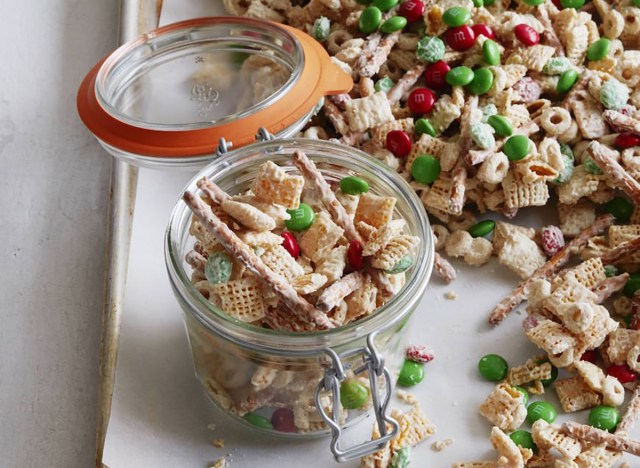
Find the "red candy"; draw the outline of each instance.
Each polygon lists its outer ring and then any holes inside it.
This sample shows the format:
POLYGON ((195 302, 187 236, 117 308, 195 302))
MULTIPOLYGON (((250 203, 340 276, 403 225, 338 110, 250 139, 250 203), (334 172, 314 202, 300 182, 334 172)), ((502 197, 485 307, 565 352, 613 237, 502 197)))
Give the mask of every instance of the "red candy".
POLYGON ((535 81, 532 78, 525 76, 515 83, 512 88, 515 93, 519 96, 521 101, 530 102, 536 100, 541 96, 542 92, 541 86, 535 81))
POLYGON ((606 373, 609 375, 614 377, 623 384, 633 382, 637 379, 638 375, 629 368, 626 364, 620 365, 615 365, 611 364, 607 369, 606 373))
POLYGON ((406 350, 406 359, 414 362, 423 363, 427 363, 433 360, 435 356, 434 355, 433 351, 424 345, 409 345, 406 350))
POLYGON ((560 10, 564 9, 563 8, 563 7, 560 0, 552 0, 552 3, 560 10))
POLYGON ((362 254, 363 250, 362 244, 356 240, 350 242, 347 253, 348 260, 350 265, 356 270, 362 269, 363 263, 363 258, 362 254))
POLYGON ((630 148, 636 146, 640 146, 640 136, 635 135, 630 133, 620 133, 615 139, 614 144, 617 148, 624 149, 630 148))
POLYGON ((558 252, 564 247, 565 243, 564 237, 562 231, 556 226, 547 226, 542 228, 541 239, 542 247, 545 253, 549 256, 553 256, 558 252))
POLYGON ((288 408, 279 408, 274 411, 271 418, 271 422, 275 430, 281 432, 297 432, 294 420, 294 415, 292 410, 288 408))
POLYGON ((425 81, 427 85, 433 88, 438 89, 445 87, 447 83, 445 78, 446 74, 451 70, 450 66, 445 62, 443 60, 430 64, 425 67, 424 76, 425 81))
POLYGON ((399 7, 398 11, 398 15, 406 18, 408 23, 412 23, 423 19, 423 17, 425 10, 425 5, 422 1, 418 0, 407 0, 402 3, 399 7))
POLYGON ((480 23, 472 26, 471 27, 476 36, 483 35, 488 38, 491 39, 495 39, 495 34, 491 28, 485 24, 480 23))
POLYGON ((517 39, 526 46, 528 47, 539 44, 540 40, 540 36, 531 26, 524 24, 520 24, 514 27, 514 33, 517 39))
POLYGON ((386 137, 386 148, 394 154, 397 158, 403 158, 407 156, 411 150, 412 142, 410 137, 406 131, 400 130, 393 130, 388 133, 386 137))
POLYGON ((293 234, 289 232, 285 231, 280 234, 283 239, 282 247, 294 258, 298 258, 300 253, 300 249, 297 241, 293 234))
POLYGON ((580 360, 585 361, 592 363, 595 363, 597 358, 597 352, 594 350, 588 350, 584 352, 584 353, 580 358, 580 360))
POLYGON ((433 92, 426 88, 417 88, 410 93, 406 103, 413 114, 424 114, 429 112, 433 109, 435 102, 435 96, 433 92))
POLYGON ((462 26, 448 29, 445 33, 445 39, 448 45, 453 49, 460 52, 465 51, 471 48, 475 41, 475 32, 467 24, 462 26))

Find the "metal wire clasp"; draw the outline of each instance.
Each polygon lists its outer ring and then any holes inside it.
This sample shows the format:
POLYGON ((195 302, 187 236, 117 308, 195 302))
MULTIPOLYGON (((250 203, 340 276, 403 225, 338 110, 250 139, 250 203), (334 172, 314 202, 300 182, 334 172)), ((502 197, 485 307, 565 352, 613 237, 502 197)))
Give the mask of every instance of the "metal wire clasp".
MULTIPOLYGON (((219 139, 219 142, 215 152, 216 157, 220 157, 229 151, 233 146, 232 142, 227 140, 223 137, 219 139)), ((254 139, 258 142, 262 142, 274 140, 276 139, 276 136, 272 134, 264 127, 260 127, 257 132, 254 139)))
POLYGON ((399 424, 394 419, 387 415, 387 408, 391 394, 391 375, 384 365, 384 359, 378 352, 374 344, 375 332, 367 336, 367 346, 348 351, 339 355, 331 347, 323 350, 331 358, 331 366, 326 369, 323 378, 316 387, 315 398, 316 407, 323 420, 330 426, 332 433, 331 450, 337 462, 343 462, 370 454, 384 447, 399 431, 399 424), (363 364, 354 370, 355 375, 368 371, 372 403, 380 436, 381 437, 343 450, 340 446, 340 440, 342 429, 339 422, 340 408, 340 383, 346 379, 344 361, 359 354, 363 354, 363 364), (332 397, 332 403, 331 416, 328 415, 321 403, 321 395, 323 391, 331 391, 332 397), (384 376, 384 396, 381 398, 378 380, 384 376))

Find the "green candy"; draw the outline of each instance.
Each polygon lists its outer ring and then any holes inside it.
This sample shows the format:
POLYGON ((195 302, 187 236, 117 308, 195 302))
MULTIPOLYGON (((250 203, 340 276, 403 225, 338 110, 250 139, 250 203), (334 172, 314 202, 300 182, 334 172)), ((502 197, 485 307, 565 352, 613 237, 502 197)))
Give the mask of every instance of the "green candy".
POLYGON ((632 0, 632 4, 637 7, 640 7, 640 0, 632 0))
POLYGON ((403 29, 407 24, 407 19, 401 16, 394 16, 385 21, 380 28, 381 32, 389 34, 403 29))
POLYGON ((623 317, 623 320, 626 325, 626 328, 630 328, 631 327, 632 319, 633 318, 632 315, 628 315, 623 317))
POLYGON ((399 0, 374 0, 372 4, 372 5, 376 7, 380 10, 384 12, 386 12, 390 10, 394 7, 399 3, 399 0))
POLYGON ((445 44, 439 37, 433 36, 425 36, 418 41, 416 48, 416 58, 422 62, 434 63, 442 59, 445 53, 445 44))
POLYGON ((589 425, 593 427, 611 432, 614 431, 620 420, 620 413, 615 407, 600 405, 591 409, 588 418, 589 425))
POLYGON ((587 51, 587 56, 588 60, 593 61, 598 61, 606 57, 610 49, 611 45, 611 41, 606 38, 601 38, 590 45, 587 51))
POLYGON ((493 5, 495 2, 495 0, 483 0, 483 6, 487 7, 493 5))
POLYGON ((557 416, 557 412, 555 408, 549 403, 544 401, 539 401, 531 404, 527 409, 527 421, 531 424, 540 419, 546 420, 550 424, 554 422, 557 416))
POLYGON ((584 168, 586 172, 591 174, 602 175, 603 173, 602 171, 595 162, 590 156, 588 156, 584 159, 583 164, 584 168))
POLYGON ((563 8, 571 8, 578 9, 585 5, 585 0, 561 0, 560 2, 563 8))
POLYGON ((623 292, 626 296, 631 297, 634 295, 636 291, 640 289, 640 273, 631 273, 629 279, 626 283, 623 289, 623 292))
POLYGON ((407 360, 405 360, 401 370, 397 381, 400 386, 407 387, 413 386, 421 382, 424 378, 424 371, 423 364, 407 360))
POLYGON ((445 79, 448 84, 452 86, 465 86, 470 83, 471 83, 474 78, 474 73, 472 69, 468 67, 464 66, 459 66, 453 68, 446 74, 445 79))
POLYGON ((508 364, 506 360, 500 356, 495 354, 488 354, 481 358, 478 364, 478 369, 481 375, 487 380, 494 382, 502 380, 506 377, 508 370, 508 364))
POLYGON ((248 413, 242 418, 252 425, 259 428, 266 429, 273 429, 273 426, 270 420, 264 416, 254 413, 248 413))
POLYGON ((393 456, 391 461, 390 468, 407 468, 410 464, 412 453, 411 445, 407 445, 402 448, 396 452, 393 456))
POLYGON ((493 85, 494 80, 494 76, 492 72, 487 68, 483 68, 475 69, 473 78, 471 82, 469 83, 468 88, 471 93, 475 95, 481 95, 486 93, 490 90, 493 85))
POLYGON ((434 138, 437 136, 436 130, 435 129, 429 120, 424 118, 419 118, 416 122, 414 127, 416 135, 418 136, 425 133, 434 138))
POLYGON ((509 436, 514 443, 519 446, 526 449, 530 449, 535 452, 537 451, 537 446, 533 440, 532 435, 529 431, 523 430, 517 430, 509 436))
POLYGON ((414 179, 419 182, 427 185, 432 183, 440 176, 441 168, 439 160, 430 155, 421 155, 415 159, 411 167, 411 174, 414 179))
POLYGON ((291 219, 285 220, 285 224, 290 231, 302 231, 308 228, 312 225, 316 215, 310 205, 301 202, 297 209, 287 209, 291 219))
POLYGON ((382 92, 386 93, 390 90, 395 86, 395 83, 391 78, 387 77, 383 77, 383 78, 379 80, 375 83, 374 88, 376 92, 382 92))
POLYGON ((530 152, 531 140, 530 142, 529 138, 523 135, 515 135, 508 138, 503 147, 503 151, 510 161, 517 161, 522 159, 526 157, 530 152))
POLYGON ((366 402, 369 397, 369 389, 361 383, 356 380, 346 380, 340 384, 340 401, 343 407, 343 408, 353 410, 361 408, 366 402))
POLYGON ((357 2, 358 3, 363 5, 367 5, 371 4, 372 0, 356 0, 357 2))
POLYGON ((548 61, 543 68, 543 73, 550 75, 560 75, 573 67, 572 63, 568 58, 564 57, 552 57, 548 61))
POLYGON ((514 388, 518 391, 523 394, 524 398, 524 400, 523 402, 525 406, 528 404, 529 398, 528 392, 523 387, 519 386, 515 386, 514 388))
POLYGON ((322 15, 320 18, 316 19, 314 23, 311 31, 311 35, 317 40, 321 42, 325 41, 328 37, 330 32, 330 20, 322 15))
POLYGON ((339 183, 340 189, 344 194, 353 195, 357 195, 363 193, 369 192, 369 185, 366 181, 359 177, 355 176, 348 176, 341 179, 339 183))
POLYGON ((558 184, 562 184, 568 181, 571 177, 573 173, 574 169, 574 157, 573 152, 570 146, 564 144, 560 144, 560 149, 564 165, 563 169, 560 173, 557 178, 552 181, 553 183, 558 184))
POLYGON ((605 108, 615 110, 619 110, 625 106, 629 98, 629 89, 617 80, 612 78, 603 84, 600 93, 600 101, 605 108))
POLYGON ((485 123, 479 122, 473 122, 470 127, 470 132, 473 142, 478 146, 483 149, 491 149, 495 147, 495 139, 493 135, 493 131, 491 126, 485 123))
POLYGON ((496 42, 490 39, 486 39, 482 46, 483 53, 483 57, 485 61, 488 65, 496 66, 500 64, 500 60, 501 56, 499 48, 496 42))
POLYGON ((505 137, 510 137, 513 133, 513 127, 509 120, 505 117, 500 115, 494 115, 488 118, 488 122, 495 131, 497 135, 505 137))
POLYGON ((484 106, 483 106, 481 110, 482 112, 482 116, 481 120, 483 123, 487 123, 490 117, 498 114, 498 110, 496 106, 493 104, 488 104, 484 106))
POLYGON ((613 277, 619 275, 619 269, 612 265, 605 265, 604 268, 605 273, 606 277, 613 277))
POLYGON ((402 273, 408 270, 414 263, 414 258, 411 256, 405 256, 398 261, 390 270, 386 270, 385 272, 392 275, 402 273))
POLYGON ((629 221, 632 215, 634 209, 634 205, 630 201, 625 198, 620 197, 616 197, 603 205, 604 211, 611 214, 615 217, 618 222, 625 223, 629 221))
POLYGON ((484 6, 484 1, 482 0, 473 0, 473 6, 479 8, 484 6))
POLYGON ((531 6, 537 6, 542 4, 547 0, 524 0, 524 3, 531 6))
MULTIPOLYGON (((551 368, 551 376, 547 379, 541 380, 541 384, 542 383, 544 387, 548 387, 550 385, 557 379, 558 375, 558 369, 557 367, 552 365, 551 368)), ((541 360, 536 363, 541 364, 548 362, 548 360, 544 359, 546 360, 541 360)))
POLYGON ((380 9, 375 6, 370 6, 365 9, 361 14, 358 24, 360 31, 366 34, 369 34, 377 31, 382 19, 382 13, 380 9))
POLYGON ((217 253, 210 254, 205 265, 205 276, 210 283, 215 284, 224 283, 228 281, 232 273, 232 262, 228 256, 222 252, 215 252, 217 253))
POLYGON ((457 27, 462 26, 468 23, 471 19, 471 14, 466 8, 458 6, 454 6, 446 10, 443 15, 442 19, 445 24, 450 27, 457 27))
POLYGON ((484 237, 493 231, 496 225, 495 221, 491 220, 484 220, 468 228, 468 231, 472 237, 476 238, 480 237, 484 237))
POLYGON ((563 94, 567 93, 574 86, 578 79, 579 75, 577 71, 572 69, 570 69, 563 72, 557 84, 556 89, 558 93, 563 94))

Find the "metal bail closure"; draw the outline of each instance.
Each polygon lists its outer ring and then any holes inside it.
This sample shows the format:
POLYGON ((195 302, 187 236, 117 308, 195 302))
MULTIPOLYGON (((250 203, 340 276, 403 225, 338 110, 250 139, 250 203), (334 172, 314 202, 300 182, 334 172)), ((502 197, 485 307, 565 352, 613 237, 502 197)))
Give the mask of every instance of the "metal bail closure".
POLYGON ((330 427, 332 432, 332 439, 330 447, 336 461, 343 462, 353 459, 362 457, 381 449, 399 432, 399 424, 394 419, 387 415, 387 408, 391 394, 391 375, 384 365, 384 359, 378 352, 374 344, 374 340, 377 333, 373 332, 367 338, 367 346, 348 351, 339 355, 329 347, 324 349, 331 359, 332 363, 325 371, 324 376, 316 388, 315 397, 316 408, 323 419, 330 427), (355 375, 368 371, 372 403, 380 436, 380 438, 373 440, 345 449, 340 448, 340 440, 342 429, 339 422, 340 406, 340 383, 346 379, 345 370, 342 361, 359 355, 363 354, 363 365, 354 370, 355 375), (327 414, 320 401, 321 393, 326 390, 331 391, 333 400, 331 417, 327 414), (384 387, 386 391, 382 399, 380 394, 379 379, 384 377, 384 387), (387 425, 391 426, 390 430, 387 425))

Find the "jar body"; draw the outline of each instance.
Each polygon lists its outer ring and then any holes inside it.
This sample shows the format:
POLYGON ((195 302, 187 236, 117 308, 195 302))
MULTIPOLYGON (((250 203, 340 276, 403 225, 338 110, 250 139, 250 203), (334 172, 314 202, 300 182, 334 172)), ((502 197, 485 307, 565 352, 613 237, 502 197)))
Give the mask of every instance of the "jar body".
POLYGON ((332 330, 295 333, 262 328, 234 319, 217 308, 191 282, 192 270, 184 258, 193 247, 195 239, 188 233, 192 214, 182 201, 177 204, 168 227, 165 251, 168 273, 176 297, 182 308, 197 376, 210 400, 229 414, 270 432, 297 437, 329 434, 329 427, 323 420, 318 408, 332 414, 333 398, 327 387, 316 395, 316 389, 326 375, 326 368, 335 369, 337 357, 344 379, 357 380, 368 392, 368 397, 362 406, 346 411, 341 406, 338 424, 343 427, 355 423, 376 400, 371 393, 389 394, 403 360, 407 336, 406 325, 424 293, 433 264, 433 245, 431 229, 419 198, 406 182, 380 162, 355 149, 323 141, 301 140, 273 140, 232 151, 205 168, 190 183, 187 190, 197 192, 196 181, 206 176, 230 195, 242 193, 250 188, 263 162, 272 161, 286 172, 298 173, 290 158, 295 150, 302 150, 313 160, 329 184, 334 185, 347 176, 357 175, 369 181, 371 194, 396 197, 395 216, 405 219, 406 230, 421 240, 413 268, 395 276, 397 294, 366 317, 332 330), (276 411, 287 420, 284 425, 275 417, 275 429, 270 420, 276 411), (371 362, 380 364, 372 373, 371 362))

